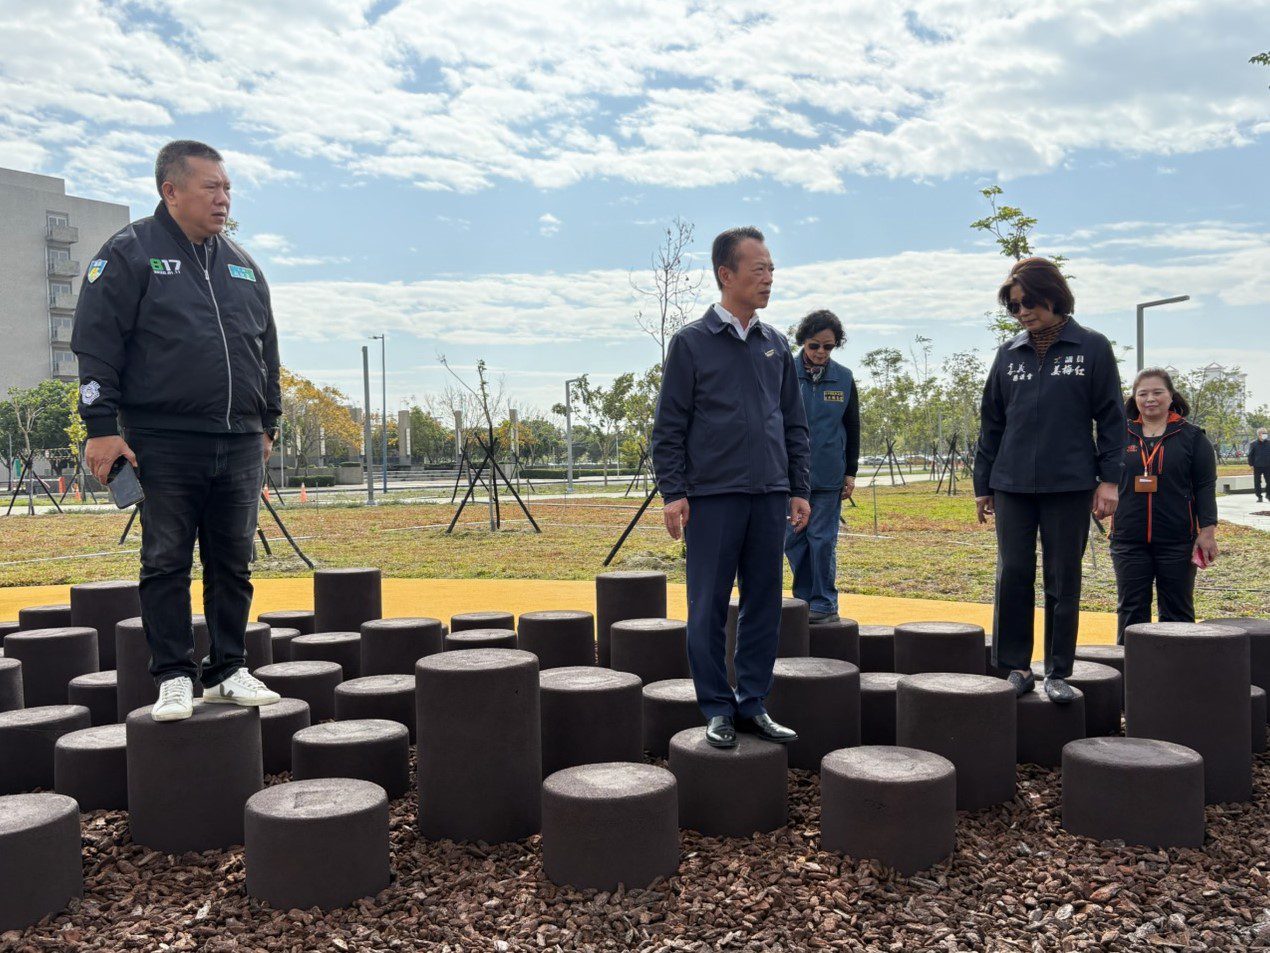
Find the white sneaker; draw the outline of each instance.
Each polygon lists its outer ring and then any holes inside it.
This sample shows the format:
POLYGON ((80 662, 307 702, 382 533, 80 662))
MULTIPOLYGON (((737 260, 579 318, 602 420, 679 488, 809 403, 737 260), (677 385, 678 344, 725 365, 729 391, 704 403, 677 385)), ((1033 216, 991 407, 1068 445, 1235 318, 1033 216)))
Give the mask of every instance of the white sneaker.
POLYGON ((217 703, 236 704, 242 706, 262 706, 274 704, 281 700, 281 696, 273 691, 243 668, 236 671, 220 683, 204 691, 203 700, 207 703, 217 703))
POLYGON ((152 707, 152 719, 158 722, 182 720, 191 717, 193 710, 193 688, 191 679, 187 677, 178 677, 166 680, 159 685, 159 699, 152 707))

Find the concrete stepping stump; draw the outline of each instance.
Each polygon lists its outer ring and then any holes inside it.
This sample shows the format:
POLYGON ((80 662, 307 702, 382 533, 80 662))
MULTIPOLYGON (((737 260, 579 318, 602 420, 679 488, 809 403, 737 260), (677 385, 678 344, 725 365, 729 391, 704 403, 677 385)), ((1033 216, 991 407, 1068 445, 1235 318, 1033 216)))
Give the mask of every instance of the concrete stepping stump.
POLYGON ((1265 752, 1267 747, 1267 726, 1266 722, 1267 694, 1260 686, 1251 685, 1251 711, 1252 753, 1257 754, 1265 752))
POLYGON ((62 627, 18 631, 10 635, 5 642, 5 656, 21 661, 25 707, 66 704, 69 682, 79 675, 99 671, 99 660, 96 629, 84 627, 62 627))
POLYGON ((646 618, 623 620, 613 624, 610 631, 610 669, 636 674, 645 684, 663 680, 690 677, 687 647, 687 623, 679 620, 646 618))
POLYGON ((9 634, 20 629, 20 624, 15 620, 8 620, 6 621, 0 621, 0 650, 2 648, 5 637, 9 634))
POLYGON ((987 632, 984 636, 984 651, 985 655, 984 670, 984 674, 1004 679, 1008 677, 1009 671, 994 665, 992 659, 993 635, 987 632))
POLYGON ((1073 741, 1064 748, 1062 764, 1062 827, 1072 833, 1098 840, 1120 840, 1133 846, 1160 847, 1203 847, 1205 828, 1205 777, 1202 757, 1191 748, 1164 741, 1140 738, 1102 737, 1073 741))
POLYGON ((246 627, 245 635, 246 662, 248 670, 253 671, 265 665, 274 663, 271 627, 267 623, 255 622, 249 622, 246 627))
MULTIPOLYGON (((802 600, 787 597, 782 599, 781 617, 777 653, 777 658, 793 658, 808 657, 810 653, 810 639, 809 612, 807 603, 802 600)), ((739 597, 732 597, 729 602, 728 615, 725 630, 725 664, 729 683, 735 686, 735 670, 734 661, 737 627, 739 623, 739 597)))
POLYGON ((311 610, 291 609, 293 610, 277 610, 258 614, 258 621, 268 625, 273 629, 295 629, 300 634, 308 634, 318 631, 315 627, 315 613, 311 610))
POLYGON ((277 704, 259 707, 263 772, 267 775, 277 774, 291 770, 291 742, 295 733, 311 725, 311 715, 308 703, 300 699, 283 697, 277 704))
POLYGON ((1048 767, 1061 766, 1063 748, 1068 742, 1086 737, 1085 697, 1079 689, 1075 689, 1075 700, 1066 704, 1056 704, 1048 699, 1039 680, 1034 690, 1016 700, 1017 748, 1017 760, 1019 764, 1028 763, 1048 767))
POLYGON ((62 911, 72 899, 81 897, 83 892, 80 815, 76 801, 54 792, 0 796, 0 871, 6 872, 4 889, 0 891, 0 933, 27 928, 46 916, 62 911))
POLYGON ((469 612, 457 614, 451 617, 450 630, 456 632, 468 630, 489 629, 515 630, 515 618, 513 613, 495 610, 469 612))
MULTIPOLYGON (((1078 660, 1074 662, 1072 675, 1066 681, 1084 695, 1085 721, 1085 733, 1087 737, 1119 735, 1121 727, 1121 706, 1123 695, 1123 677, 1117 669, 1098 663, 1078 660)), ((1036 662, 1031 667, 1039 686, 1043 683, 1044 667, 1042 662, 1036 662)))
POLYGON ((861 672, 860 681, 861 745, 896 745, 896 700, 898 683, 904 676, 891 672, 861 672))
POLYGON ((294 662, 309 661, 326 661, 335 662, 341 666, 343 680, 360 677, 361 637, 358 631, 324 631, 316 633, 297 636, 290 641, 291 657, 294 662))
POLYGON ((798 732, 798 740, 787 746, 789 767, 815 771, 819 769, 821 760, 829 751, 860 744, 860 674, 857 666, 839 660, 807 658, 777 658, 774 669, 772 689, 766 701, 767 709, 772 718, 798 732))
POLYGON ((679 866, 678 800, 676 779, 669 770, 645 764, 603 763, 573 767, 551 774, 542 784, 542 856, 545 875, 557 885, 610 890, 622 883, 628 889, 645 888, 658 878, 674 876, 679 866))
POLYGON ((316 908, 327 910, 353 905, 357 900, 376 895, 390 884, 389 807, 385 791, 375 783, 349 778, 321 778, 278 784, 255 794, 246 802, 244 858, 246 893, 280 910, 316 908))
POLYGON ((114 669, 116 664, 114 634, 117 622, 140 615, 139 588, 137 580, 116 580, 71 585, 70 592, 71 626, 94 628, 98 634, 99 668, 103 670, 114 669))
POLYGON ((542 747, 542 772, 544 776, 574 765, 602 762, 642 761, 642 682, 635 674, 591 666, 555 668, 539 674, 542 747))
POLYGON ((474 628, 453 631, 443 637, 443 646, 445 651, 480 649, 517 649, 516 631, 509 628, 474 628))
POLYGON ((416 662, 416 690, 418 753, 419 833, 425 838, 495 843, 522 839, 538 832, 541 825, 542 773, 539 674, 535 655, 515 649, 474 649, 430 655, 416 662))
POLYGON ((817 658, 830 658, 848 662, 858 667, 860 663, 859 627, 855 620, 841 619, 837 622, 809 625, 809 656, 817 658))
POLYGON ((598 665, 606 667, 610 665, 610 627, 616 622, 637 618, 664 618, 667 614, 667 577, 662 572, 623 570, 603 573, 596 576, 596 628, 598 665))
POLYGON ((72 626, 71 608, 69 604, 53 604, 49 605, 33 606, 19 609, 18 620, 18 631, 53 628, 64 628, 72 626))
POLYGON ((971 811, 1012 800, 1016 786, 1017 732, 1016 696, 1007 682, 987 676, 956 673, 926 673, 906 676, 897 683, 897 745, 933 752, 950 760, 956 768, 957 809, 971 811))
POLYGON ((594 616, 589 612, 578 610, 547 610, 524 613, 518 619, 517 646, 538 656, 540 670, 596 664, 595 627, 594 616))
POLYGON ((956 770, 950 760, 929 751, 897 746, 867 746, 830 752, 821 764, 821 848, 855 858, 879 860, 904 875, 912 875, 950 857, 955 849, 957 797, 956 770))
POLYGON ((295 628, 283 627, 271 627, 270 633, 271 645, 271 653, 273 662, 286 662, 293 661, 290 644, 293 639, 302 633, 295 628))
POLYGON ((76 677, 68 683, 67 700, 69 704, 83 705, 89 709, 92 726, 108 725, 118 723, 117 704, 117 674, 114 670, 106 671, 87 673, 76 677))
POLYGON ((190 719, 156 723, 146 709, 134 711, 126 719, 126 743, 129 825, 135 843, 166 853, 222 849, 243 843, 243 809, 248 798, 264 786, 260 720, 257 709, 229 705, 197 703, 190 719))
POLYGON ((384 789, 390 799, 404 795, 409 787, 409 745, 407 728, 399 722, 382 719, 358 719, 313 725, 296 732, 292 739, 292 780, 336 777, 355 778, 375 783, 384 789))
POLYGON ((65 704, 21 709, 0 713, 0 794, 16 794, 40 788, 51 789, 54 785, 55 744, 60 737, 71 732, 91 727, 89 710, 83 706, 65 704))
POLYGON ((293 698, 305 701, 309 707, 311 720, 314 724, 334 718, 334 690, 344 680, 342 667, 337 662, 325 661, 293 661, 285 663, 276 663, 262 668, 252 673, 270 688, 285 698, 293 698))
MULTIPOLYGON (((139 617, 119 621, 115 628, 116 681, 117 693, 117 720, 124 723, 128 714, 139 708, 151 706, 158 699, 158 689, 149 671, 151 656, 142 621, 139 617)), ((205 620, 202 615, 193 615, 192 620, 192 631, 194 638, 194 659, 196 664, 209 654, 210 637, 205 620)), ((200 697, 203 690, 200 681, 194 680, 194 695, 200 697)))
POLYGON ((981 626, 947 622, 912 622, 897 625, 894 630, 894 671, 903 674, 915 674, 929 672, 949 672, 979 675, 984 673, 981 652, 985 634, 981 626))
POLYGON ((895 672, 894 643, 894 627, 883 625, 860 625, 859 629, 860 651, 860 668, 862 673, 873 672, 895 672))
POLYGON ((769 832, 785 826, 788 816, 787 791, 787 753, 784 746, 761 740, 751 735, 739 734, 736 748, 722 749, 710 746, 701 727, 693 727, 677 733, 669 743, 669 769, 677 781, 679 826, 713 836, 749 837, 756 832, 769 832))
POLYGON ((21 662, 17 658, 0 657, 0 712, 24 708, 24 697, 21 662))
POLYGON ((81 812, 127 809, 126 725, 112 723, 71 732, 61 736, 56 742, 54 754, 54 789, 59 793, 75 799, 81 812))
POLYGON ((1251 683, 1270 693, 1270 618, 1246 618, 1211 619, 1204 622, 1211 624, 1230 626, 1241 629, 1249 635, 1250 670, 1251 683))
POLYGON ((681 678, 662 681, 644 685, 642 689, 643 724, 643 748, 652 757, 664 758, 668 757, 670 740, 681 731, 694 728, 704 734, 706 721, 698 705, 694 684, 691 678, 681 678))
POLYGON ((360 657, 360 673, 364 676, 404 674, 413 680, 415 663, 420 658, 441 652, 443 648, 442 623, 437 619, 423 617, 419 618, 388 618, 368 621, 361 626, 360 657))
POLYGON ((1118 671, 1122 677, 1121 689, 1122 693, 1120 704, 1122 712, 1124 708, 1124 691, 1125 657, 1123 645, 1078 645, 1074 655, 1076 660, 1105 665, 1118 671))
POLYGON ((367 719, 384 719, 402 724, 407 730, 410 744, 414 744, 416 732, 415 676, 400 674, 385 674, 362 677, 345 681, 335 688, 334 700, 336 721, 367 719))
MULTIPOLYGON (((312 632, 358 632, 364 622, 382 617, 382 582, 380 569, 375 568, 333 568, 314 570, 314 626, 312 632)), ((301 628, 292 622, 291 627, 301 628)))
POLYGON ((1165 623, 1129 625, 1125 630, 1126 736, 1170 741, 1193 749, 1202 755, 1205 775, 1205 796, 1208 803, 1246 801, 1252 797, 1252 776, 1249 702, 1250 697, 1249 636, 1244 629, 1206 624, 1165 623))

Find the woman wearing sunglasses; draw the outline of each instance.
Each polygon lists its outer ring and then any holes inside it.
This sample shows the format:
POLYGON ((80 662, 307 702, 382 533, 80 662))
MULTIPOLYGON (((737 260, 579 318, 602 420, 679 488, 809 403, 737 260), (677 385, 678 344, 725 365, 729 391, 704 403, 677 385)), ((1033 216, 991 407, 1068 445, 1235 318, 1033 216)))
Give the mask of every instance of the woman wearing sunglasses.
POLYGON ((1125 406, 1129 422, 1124 471, 1111 536, 1111 551, 1118 587, 1118 641, 1123 643, 1125 626, 1151 621, 1152 589, 1156 593, 1160 621, 1195 622, 1193 594, 1197 566, 1206 566, 1217 558, 1216 455, 1206 433, 1186 420, 1190 408, 1184 397, 1176 391, 1170 373, 1157 367, 1139 371, 1125 406))
POLYGON ((839 621, 836 582, 836 547, 842 500, 849 499, 854 491, 860 447, 860 420, 857 393, 851 370, 831 359, 831 354, 842 346, 844 335, 842 324, 831 311, 821 310, 808 314, 796 328, 795 339, 800 349, 796 364, 800 390, 810 429, 811 459, 811 514, 808 527, 802 532, 787 530, 785 551, 793 572, 793 595, 809 604, 811 624, 819 624, 839 621))
POLYGON ((1017 319, 1023 330, 999 348, 985 386, 974 473, 977 514, 981 524, 994 515, 998 545, 994 608, 993 663, 1009 671, 1008 679, 1020 697, 1035 688, 1031 667, 1034 636, 1036 541, 1039 532, 1043 560, 1045 693, 1053 702, 1068 703, 1076 696, 1066 680, 1071 674, 1078 635, 1082 558, 1088 539, 1091 512, 1100 520, 1115 512, 1124 454, 1126 427, 1117 361, 1106 337, 1080 325, 1072 318, 1075 300, 1058 266, 1045 258, 1028 258, 1016 263, 998 293, 999 302, 1017 319))

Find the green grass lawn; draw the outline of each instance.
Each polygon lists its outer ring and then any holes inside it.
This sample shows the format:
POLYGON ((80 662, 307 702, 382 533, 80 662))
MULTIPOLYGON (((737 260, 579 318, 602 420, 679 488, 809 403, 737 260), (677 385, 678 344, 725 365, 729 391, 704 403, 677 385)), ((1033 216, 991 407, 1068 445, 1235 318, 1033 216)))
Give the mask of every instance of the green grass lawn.
MULTIPOLYGON (((588 579, 601 571, 604 557, 632 515, 637 501, 617 497, 597 500, 535 501, 529 501, 543 532, 535 535, 514 506, 504 507, 504 530, 491 534, 485 505, 470 505, 452 536, 444 533, 453 507, 421 504, 287 506, 279 512, 308 555, 320 566, 378 565, 389 577, 588 579)), ((858 508, 845 507, 848 534, 839 543, 839 586, 844 592, 991 602, 996 542, 992 527, 975 523, 973 500, 967 492, 954 497, 934 494, 931 484, 877 489, 878 536, 873 535, 873 492, 858 490, 858 508)), ((117 544, 127 516, 113 513, 0 518, 0 586, 56 584, 136 576, 140 530, 135 527, 124 547, 117 544)), ((1270 534, 1224 523, 1217 536, 1223 553, 1216 567, 1199 575, 1197 609, 1199 616, 1270 613, 1265 569, 1270 563, 1270 534)), ((656 509, 646 514, 616 560, 614 567, 662 569, 675 581, 683 581, 682 547, 667 538, 656 509)), ((1116 607, 1114 577, 1105 539, 1095 536, 1085 563, 1084 609, 1111 611, 1116 607)), ((263 578, 307 573, 262 509, 262 521, 275 555, 260 555, 254 571, 263 578)))

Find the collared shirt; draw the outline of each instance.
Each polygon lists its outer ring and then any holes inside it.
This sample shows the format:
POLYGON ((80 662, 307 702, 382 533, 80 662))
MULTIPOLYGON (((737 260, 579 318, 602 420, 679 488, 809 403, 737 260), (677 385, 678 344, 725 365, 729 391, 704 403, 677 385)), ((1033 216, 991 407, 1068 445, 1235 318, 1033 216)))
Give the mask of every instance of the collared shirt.
POLYGON ((759 319, 757 314, 753 315, 747 325, 743 327, 737 317, 733 315, 719 303, 715 303, 714 308, 723 322, 734 328, 739 338, 743 341, 747 339, 750 332, 758 326, 759 319))

